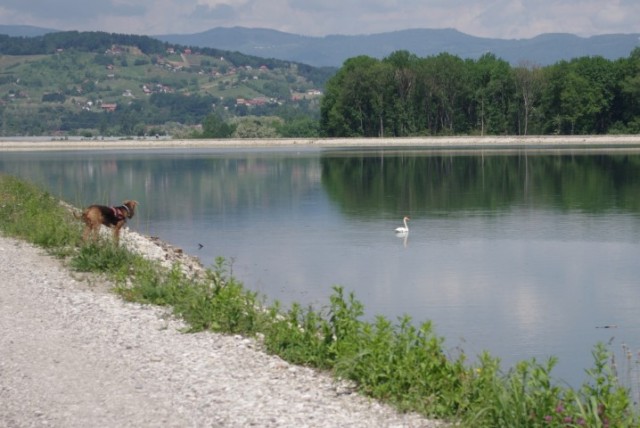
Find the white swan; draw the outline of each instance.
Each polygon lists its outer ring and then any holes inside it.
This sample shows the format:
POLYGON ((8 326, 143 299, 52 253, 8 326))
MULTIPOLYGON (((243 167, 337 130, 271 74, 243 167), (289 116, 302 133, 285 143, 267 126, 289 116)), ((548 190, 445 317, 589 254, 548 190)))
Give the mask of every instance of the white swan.
POLYGON ((395 229, 395 232, 399 234, 407 234, 409 231, 408 224, 407 226, 407 221, 411 219, 410 218, 406 216, 403 219, 404 227, 399 227, 395 229))

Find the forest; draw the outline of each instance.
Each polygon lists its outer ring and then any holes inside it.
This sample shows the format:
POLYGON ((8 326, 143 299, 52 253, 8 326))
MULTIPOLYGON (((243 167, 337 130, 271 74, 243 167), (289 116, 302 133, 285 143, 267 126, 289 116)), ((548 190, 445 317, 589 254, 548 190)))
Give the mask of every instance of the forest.
POLYGON ((321 105, 320 129, 327 137, 391 137, 453 135, 566 135, 622 133, 633 134, 640 132, 640 48, 635 48, 627 58, 612 61, 599 57, 581 57, 544 67, 524 63, 515 67, 488 52, 476 60, 467 60, 445 53, 430 57, 420 58, 406 51, 398 51, 381 60, 362 55, 349 59, 327 83, 321 105))

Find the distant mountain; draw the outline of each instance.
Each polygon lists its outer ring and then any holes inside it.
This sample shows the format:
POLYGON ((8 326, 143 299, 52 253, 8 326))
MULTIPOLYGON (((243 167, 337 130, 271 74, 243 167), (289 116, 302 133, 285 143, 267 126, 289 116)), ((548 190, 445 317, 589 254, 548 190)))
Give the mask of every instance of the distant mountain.
POLYGON ((57 30, 43 28, 25 25, 0 25, 0 34, 4 34, 13 37, 32 37, 41 36, 50 33, 59 31, 57 30))
MULTIPOLYGON (((234 51, 253 56, 298 62, 314 66, 340 67, 346 59, 360 55, 383 58, 395 51, 406 50, 420 57, 426 57, 445 52, 464 58, 476 59, 485 53, 490 52, 514 65, 524 62, 545 66, 564 60, 585 56, 601 56, 611 60, 628 57, 633 49, 640 46, 640 33, 599 35, 585 38, 565 33, 549 33, 526 39, 504 39, 484 38, 468 35, 453 29, 414 29, 366 35, 332 35, 321 37, 304 36, 267 29, 239 27, 218 27, 207 31, 190 34, 174 34, 149 36, 165 42, 187 46, 212 48, 221 50, 234 51)), ((0 35, 32 37, 58 31, 49 29, 20 25, 0 25, 0 35)))
POLYGON ((407 50, 421 58, 445 52, 464 58, 476 59, 483 54, 490 52, 514 65, 527 62, 543 66, 582 56, 600 56, 612 60, 628 56, 633 49, 640 46, 640 33, 599 35, 585 38, 570 34, 560 33, 543 34, 529 39, 496 39, 471 36, 452 29, 414 29, 367 35, 333 35, 321 37, 302 36, 273 30, 238 27, 219 27, 204 32, 189 34, 158 35, 151 36, 167 42, 196 47, 213 47, 263 57, 294 61, 316 66, 340 67, 346 59, 360 55, 382 58, 397 50, 407 50))

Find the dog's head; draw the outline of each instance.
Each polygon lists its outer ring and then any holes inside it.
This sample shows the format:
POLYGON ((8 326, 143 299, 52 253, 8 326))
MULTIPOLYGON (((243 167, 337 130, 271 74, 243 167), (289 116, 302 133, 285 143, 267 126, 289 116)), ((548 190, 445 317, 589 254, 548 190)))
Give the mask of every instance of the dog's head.
POLYGON ((123 206, 127 208, 127 213, 126 217, 130 219, 131 218, 133 217, 135 213, 135 209, 138 204, 138 202, 134 200, 127 200, 123 202, 123 206))

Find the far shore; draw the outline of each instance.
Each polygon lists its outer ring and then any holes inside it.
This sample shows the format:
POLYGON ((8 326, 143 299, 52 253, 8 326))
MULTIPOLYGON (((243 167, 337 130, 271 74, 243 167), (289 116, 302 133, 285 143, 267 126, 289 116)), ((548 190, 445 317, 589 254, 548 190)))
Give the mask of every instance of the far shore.
POLYGON ((400 147, 460 150, 501 150, 514 149, 518 150, 597 149, 609 150, 616 149, 640 151, 640 135, 581 135, 579 136, 469 136, 435 137, 381 138, 325 138, 253 139, 192 139, 146 138, 126 139, 112 138, 98 139, 30 137, 0 138, 0 151, 93 150, 154 149, 210 148, 230 148, 311 147, 324 148, 353 147, 400 147))

